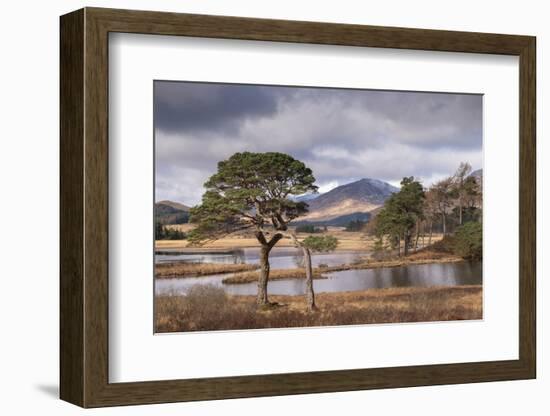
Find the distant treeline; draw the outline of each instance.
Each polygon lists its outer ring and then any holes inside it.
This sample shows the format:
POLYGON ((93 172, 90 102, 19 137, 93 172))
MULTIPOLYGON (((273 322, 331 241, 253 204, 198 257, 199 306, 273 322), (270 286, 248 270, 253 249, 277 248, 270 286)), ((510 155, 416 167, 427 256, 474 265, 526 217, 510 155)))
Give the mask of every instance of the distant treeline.
POLYGON ((182 240, 187 238, 186 233, 178 230, 174 228, 164 226, 162 223, 157 220, 155 223, 155 240, 182 240))
POLYGON ((442 232, 444 236, 453 235, 460 255, 466 258, 481 258, 482 184, 481 177, 471 176, 471 166, 467 163, 461 163, 455 174, 437 182, 427 189, 423 188, 422 184, 413 177, 403 178, 400 191, 394 194, 386 200, 383 207, 373 221, 369 222, 365 228, 367 232, 378 237, 377 250, 397 250, 398 255, 407 255, 410 249, 417 250, 420 238, 427 239, 430 246, 433 232, 442 232))
POLYGON ((346 225, 345 230, 346 231, 353 232, 362 231, 365 227, 367 225, 368 221, 358 220, 352 220, 346 225))
POLYGON ((327 225, 319 227, 312 224, 303 224, 296 226, 296 227, 295 231, 299 233, 319 233, 326 232, 327 230, 327 225))

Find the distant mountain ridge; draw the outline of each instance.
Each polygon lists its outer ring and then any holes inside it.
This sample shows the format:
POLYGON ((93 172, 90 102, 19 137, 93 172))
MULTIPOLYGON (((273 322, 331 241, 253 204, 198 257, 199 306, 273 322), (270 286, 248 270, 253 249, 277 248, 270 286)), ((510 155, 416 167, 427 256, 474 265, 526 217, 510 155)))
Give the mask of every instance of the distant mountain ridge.
POLYGON ((478 169, 472 172, 471 172, 469 176, 471 177, 478 178, 482 178, 483 176, 483 169, 478 169))
POLYGON ((362 179, 343 185, 337 187, 312 199, 304 201, 309 204, 309 213, 305 216, 299 219, 300 222, 314 222, 319 223, 333 221, 339 217, 343 217, 349 221, 349 218, 366 218, 360 214, 368 213, 383 205, 388 197, 400 190, 386 182, 377 179, 367 178, 362 179))
POLYGON ((165 205, 169 206, 175 209, 184 211, 188 212, 190 209, 190 207, 185 205, 181 203, 168 200, 161 200, 163 201, 159 201, 155 204, 165 205))

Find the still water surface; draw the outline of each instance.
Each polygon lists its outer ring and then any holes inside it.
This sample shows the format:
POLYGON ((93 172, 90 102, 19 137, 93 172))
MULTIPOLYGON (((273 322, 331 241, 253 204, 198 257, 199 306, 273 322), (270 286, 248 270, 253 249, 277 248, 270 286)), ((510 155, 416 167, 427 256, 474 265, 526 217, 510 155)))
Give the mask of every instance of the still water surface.
MULTIPOLYGON (((326 273, 327 279, 314 279, 314 289, 317 293, 365 290, 370 288, 444 286, 478 284, 482 284, 482 262, 462 262, 456 263, 413 265, 401 267, 343 271, 326 273)), ((190 287, 197 284, 210 284, 222 287, 228 294, 247 295, 254 295, 258 292, 256 283, 236 284, 223 284, 222 280, 232 274, 224 274, 190 278, 157 279, 155 283, 156 294, 185 294, 190 287)), ((236 264, 242 263, 255 264, 259 263, 259 250, 255 248, 246 248, 233 253, 185 254, 156 254, 156 263, 181 261, 188 262, 227 263, 236 264)), ((284 269, 302 267, 302 257, 298 250, 290 248, 274 248, 270 255, 271 269, 284 269)), ((336 252, 327 254, 316 254, 311 258, 314 267, 324 264, 330 266, 353 263, 369 255, 365 253, 349 252, 336 252)), ((281 295, 301 295, 305 293, 305 279, 300 279, 269 281, 268 290, 270 294, 281 295)))

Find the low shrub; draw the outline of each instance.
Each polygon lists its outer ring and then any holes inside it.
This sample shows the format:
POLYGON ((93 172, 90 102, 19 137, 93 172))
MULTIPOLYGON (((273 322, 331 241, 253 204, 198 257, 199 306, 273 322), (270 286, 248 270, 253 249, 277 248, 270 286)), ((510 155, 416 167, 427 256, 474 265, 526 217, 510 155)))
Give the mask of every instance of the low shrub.
POLYGON ((465 259, 472 260, 482 260, 482 227, 481 223, 475 222, 468 222, 457 228, 454 237, 453 246, 453 250, 455 254, 460 256, 465 259))
POLYGON ((425 247, 423 250, 428 250, 433 252, 448 253, 454 253, 455 237, 452 235, 446 235, 440 240, 435 242, 430 246, 425 247))

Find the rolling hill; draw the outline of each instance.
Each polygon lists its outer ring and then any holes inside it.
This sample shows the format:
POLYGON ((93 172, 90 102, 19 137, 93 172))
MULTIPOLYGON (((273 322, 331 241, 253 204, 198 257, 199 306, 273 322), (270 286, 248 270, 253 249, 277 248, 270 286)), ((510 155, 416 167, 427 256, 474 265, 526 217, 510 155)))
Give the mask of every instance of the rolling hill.
POLYGON ((187 223, 189 219, 189 207, 183 204, 173 201, 163 200, 155 203, 155 220, 159 222, 164 225, 169 224, 180 224, 187 223))
POLYGON ((355 212, 357 213, 346 214, 339 216, 326 220, 313 221, 303 220, 300 219, 291 223, 297 226, 302 225, 325 226, 331 226, 344 227, 348 225, 351 221, 359 221, 368 222, 372 218, 373 214, 372 212, 355 212))
POLYGON ((188 212, 190 209, 191 208, 181 203, 168 200, 163 200, 158 202, 155 204, 165 205, 169 206, 175 209, 184 211, 188 212))

